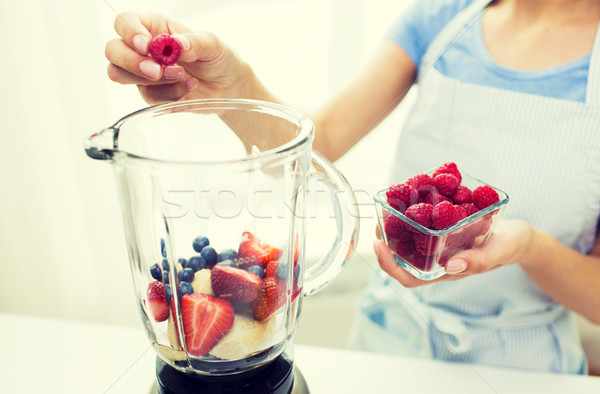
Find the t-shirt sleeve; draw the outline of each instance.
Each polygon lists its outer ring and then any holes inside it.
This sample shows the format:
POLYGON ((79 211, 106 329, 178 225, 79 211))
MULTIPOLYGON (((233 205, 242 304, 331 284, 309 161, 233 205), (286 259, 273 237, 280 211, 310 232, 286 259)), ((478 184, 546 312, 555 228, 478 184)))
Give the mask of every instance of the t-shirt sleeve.
POLYGON ((411 0, 412 4, 406 8, 393 24, 386 34, 385 38, 399 45, 409 56, 417 67, 420 67, 421 60, 427 49, 433 40, 448 23, 462 10, 475 0, 411 0))

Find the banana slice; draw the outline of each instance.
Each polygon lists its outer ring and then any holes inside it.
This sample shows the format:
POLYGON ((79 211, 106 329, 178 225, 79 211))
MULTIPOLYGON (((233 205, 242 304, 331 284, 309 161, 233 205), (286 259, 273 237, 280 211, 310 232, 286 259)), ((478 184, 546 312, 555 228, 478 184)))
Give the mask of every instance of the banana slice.
POLYGON ((276 323, 275 319, 270 318, 261 323, 251 318, 236 314, 234 320, 234 322, 230 330, 209 353, 219 358, 224 359, 231 360, 243 358, 266 347, 270 341, 275 331, 276 323))
POLYGON ((212 289, 211 284, 210 276, 211 276, 211 269, 203 269, 196 272, 193 280, 191 284, 194 290, 194 293, 200 293, 212 295, 215 295, 212 289))
POLYGON ((164 359, 172 362, 177 361, 181 361, 186 359, 186 355, 182 350, 178 350, 161 344, 155 343, 154 346, 156 352, 160 354, 164 359))
POLYGON ((174 321, 172 315, 170 315, 168 321, 168 327, 167 336, 172 347, 177 350, 181 350, 182 348, 180 344, 178 335, 174 321))

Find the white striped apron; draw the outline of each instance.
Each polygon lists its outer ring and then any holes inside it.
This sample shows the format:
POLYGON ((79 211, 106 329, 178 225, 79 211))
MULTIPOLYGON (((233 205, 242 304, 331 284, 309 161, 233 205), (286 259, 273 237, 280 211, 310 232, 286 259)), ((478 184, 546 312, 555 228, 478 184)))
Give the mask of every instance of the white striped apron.
MULTIPOLYGON (((600 28, 597 34, 591 58, 585 103, 550 98, 461 82, 441 74, 432 66, 450 44, 478 20, 489 0, 478 0, 457 15, 434 40, 424 56, 420 72, 418 98, 401 134, 392 183, 449 161, 456 162, 461 171, 503 189, 511 198, 503 217, 523 219, 533 226, 549 232, 561 242, 583 253, 588 253, 594 243, 600 210, 600 28)), ((358 301, 358 320, 351 337, 351 346, 364 350, 544 371, 584 373, 586 365, 572 314, 547 296, 516 264, 458 281, 437 283, 413 289, 406 289, 382 273, 374 279, 358 301)))

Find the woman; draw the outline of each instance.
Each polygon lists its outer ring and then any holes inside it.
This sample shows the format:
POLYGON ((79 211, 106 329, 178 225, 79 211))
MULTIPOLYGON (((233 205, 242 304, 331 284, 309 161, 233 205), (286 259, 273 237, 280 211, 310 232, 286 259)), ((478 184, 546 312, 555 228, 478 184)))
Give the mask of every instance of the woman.
MULTIPOLYGON (((464 251, 452 257, 446 268, 448 274, 434 281, 419 281, 396 264, 388 248, 379 240, 373 245, 384 275, 375 277, 359 301, 359 319, 353 334, 354 345, 361 349, 458 361, 556 372, 585 373, 587 367, 570 310, 600 324, 600 244, 597 233, 600 203, 600 2, 596 0, 502 0, 493 2, 477 0, 429 0, 416 2, 393 27, 370 65, 353 84, 313 117, 317 128, 314 148, 333 161, 340 157, 393 109, 415 82, 419 88, 419 96, 402 132, 394 167, 394 182, 452 160, 464 172, 498 186, 509 193, 511 201, 488 243, 481 249, 464 251)), ((107 43, 108 74, 115 82, 137 84, 144 99, 151 104, 171 100, 216 97, 248 98, 277 101, 253 73, 252 68, 211 33, 196 32, 158 15, 127 13, 118 16, 114 25, 121 38, 107 43), (147 57, 147 41, 161 33, 174 34, 184 49, 178 65, 162 68, 147 57)))

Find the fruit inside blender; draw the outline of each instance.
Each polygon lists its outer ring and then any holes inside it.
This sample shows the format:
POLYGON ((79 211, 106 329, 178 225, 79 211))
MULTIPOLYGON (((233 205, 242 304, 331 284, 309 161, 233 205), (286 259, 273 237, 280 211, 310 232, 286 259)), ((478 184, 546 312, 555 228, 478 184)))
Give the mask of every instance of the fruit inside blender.
POLYGON ((251 232, 243 232, 241 241, 235 249, 215 250, 207 236, 199 236, 191 241, 195 255, 186 258, 181 256, 173 265, 168 262, 165 240, 161 239, 160 245, 163 261, 150 266, 146 276, 150 279, 143 302, 146 314, 153 323, 156 336, 155 349, 163 359, 177 365, 187 359, 186 353, 192 358, 207 360, 237 360, 250 357, 283 342, 287 334, 284 310, 289 299, 294 303, 301 291, 299 284, 300 268, 296 252, 291 263, 282 260, 283 251, 264 242, 251 232))

